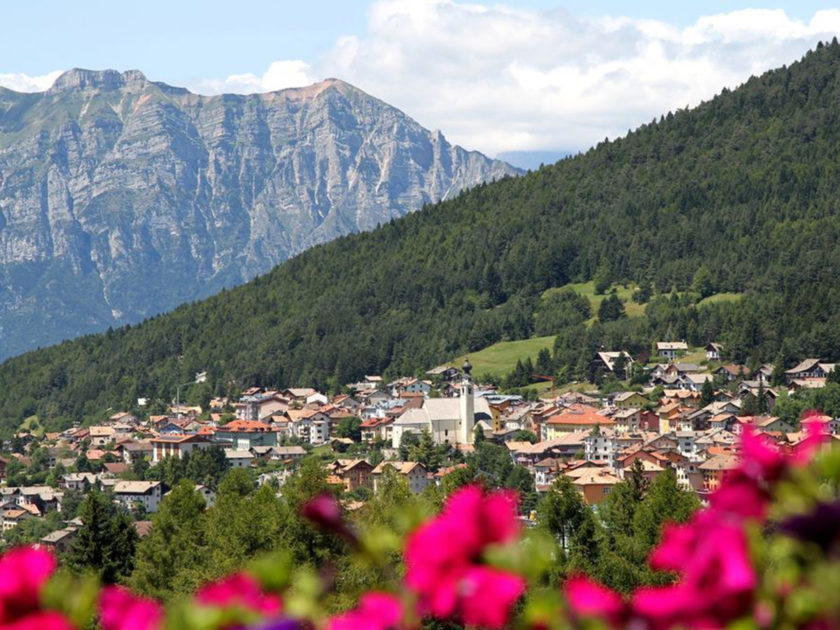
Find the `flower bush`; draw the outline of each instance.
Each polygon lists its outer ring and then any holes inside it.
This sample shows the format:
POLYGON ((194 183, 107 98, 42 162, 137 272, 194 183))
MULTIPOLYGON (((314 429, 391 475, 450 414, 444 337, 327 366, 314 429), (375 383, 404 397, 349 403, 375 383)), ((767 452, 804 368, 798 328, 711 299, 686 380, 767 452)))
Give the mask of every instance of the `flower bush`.
MULTIPOLYGON (((823 424, 804 420, 807 438, 791 449, 782 449, 748 429, 742 437, 740 464, 708 499, 708 505, 685 523, 667 525, 648 560, 651 567, 672 577, 624 596, 579 573, 567 577, 561 589, 549 587, 538 538, 521 525, 514 493, 470 485, 452 492, 440 513, 412 530, 402 544, 402 562, 388 567, 389 587, 364 593, 354 608, 333 616, 325 615, 321 603, 329 588, 327 575, 306 567, 291 570, 287 563, 264 557, 244 570, 200 588, 192 597, 164 605, 118 586, 97 587, 90 576, 76 576, 58 567, 55 557, 46 549, 29 547, 12 549, 0 557, 0 629, 72 630, 97 624, 104 630, 224 629, 409 630, 434 624, 495 630, 508 627, 547 630, 554 628, 622 627, 656 630, 668 628, 840 628, 840 451, 824 448, 823 424)), ((357 554, 375 563, 393 564, 344 518, 336 500, 326 495, 314 498, 302 510, 314 525, 343 538, 357 554)))

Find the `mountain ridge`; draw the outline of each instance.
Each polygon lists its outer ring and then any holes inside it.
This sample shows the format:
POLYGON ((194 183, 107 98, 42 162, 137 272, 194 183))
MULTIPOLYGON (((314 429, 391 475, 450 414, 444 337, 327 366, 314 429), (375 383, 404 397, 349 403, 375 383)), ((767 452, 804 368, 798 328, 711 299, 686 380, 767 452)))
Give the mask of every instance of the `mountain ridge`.
POLYGON ((48 90, 38 93, 0 92, 0 358, 66 338, 136 321, 247 280, 306 248, 349 232, 366 230, 483 181, 520 173, 517 169, 449 143, 440 132, 430 132, 405 113, 339 79, 328 79, 311 86, 250 95, 201 95, 147 79, 141 71, 71 69, 59 76, 48 90))
POLYGON ((690 110, 669 113, 621 138, 523 176, 481 185, 368 232, 354 234, 310 248, 249 283, 132 326, 21 355, 0 365, 0 418, 7 432, 28 416, 38 414, 47 426, 58 426, 114 408, 132 408, 140 395, 162 403, 172 399, 176 386, 205 370, 210 391, 231 395, 248 386, 316 386, 334 391, 365 374, 409 374, 504 339, 526 339, 535 332, 535 316, 553 305, 542 298, 546 289, 597 279, 647 286, 655 296, 642 317, 557 326, 553 362, 575 378, 584 373, 596 349, 625 349, 635 356, 649 354, 653 340, 684 339, 697 346, 713 340, 725 345, 728 361, 756 366, 769 361, 784 366, 810 356, 840 361, 840 215, 836 204, 840 186, 840 44, 821 45, 791 65, 761 75, 690 110), (696 289, 698 295, 731 292, 742 294, 740 301, 703 303, 690 297, 696 289))

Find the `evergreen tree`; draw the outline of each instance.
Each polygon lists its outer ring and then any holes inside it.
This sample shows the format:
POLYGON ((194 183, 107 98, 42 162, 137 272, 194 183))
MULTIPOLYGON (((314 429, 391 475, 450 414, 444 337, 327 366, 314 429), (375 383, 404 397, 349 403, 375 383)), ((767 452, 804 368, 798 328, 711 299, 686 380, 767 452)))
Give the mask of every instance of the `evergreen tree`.
POLYGON ((412 460, 421 463, 429 472, 436 472, 440 466, 440 454, 438 448, 434 442, 430 432, 424 429, 421 435, 419 444, 411 450, 412 460))
POLYGON ((700 404, 701 407, 705 407, 715 401, 715 394, 714 387, 713 383, 711 379, 708 379, 703 382, 701 389, 700 404))
POLYGON ((566 553, 570 550, 573 537, 580 527, 585 517, 585 512, 589 510, 584 503, 581 495, 566 476, 558 476, 537 506, 537 516, 539 524, 547 529, 557 540, 560 546, 566 553))
POLYGON ((474 429, 473 444, 474 448, 478 448, 482 443, 486 441, 486 436, 485 438, 484 430, 477 424, 474 429))
POLYGON ((613 293, 601 302, 598 311, 598 319, 602 322, 609 322, 618 320, 626 317, 625 307, 616 293, 613 293))
POLYGON ((138 539, 137 533, 130 518, 115 506, 109 498, 98 490, 93 490, 86 496, 79 509, 79 516, 83 524, 74 540, 67 557, 68 564, 76 570, 92 569, 98 573, 104 582, 113 583, 128 575, 133 568, 135 547, 138 539))
POLYGON ((162 502, 158 511, 152 519, 153 525, 151 531, 137 546, 136 566, 129 580, 129 585, 139 593, 165 600, 174 595, 189 594, 205 581, 208 574, 206 566, 206 519, 204 498, 194 489, 194 483, 183 479, 162 502))
POLYGON ((537 358, 536 368, 538 375, 551 375, 554 371, 554 366, 549 349, 548 348, 544 348, 539 351, 537 358))

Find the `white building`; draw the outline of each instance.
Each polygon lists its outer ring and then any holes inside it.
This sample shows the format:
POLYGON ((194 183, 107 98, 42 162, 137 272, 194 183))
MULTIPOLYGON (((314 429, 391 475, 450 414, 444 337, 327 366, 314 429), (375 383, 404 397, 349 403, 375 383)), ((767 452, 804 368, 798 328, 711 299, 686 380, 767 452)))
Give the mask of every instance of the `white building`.
POLYGON ((436 444, 468 445, 473 443, 475 422, 482 420, 492 424, 492 414, 487 400, 483 397, 476 398, 474 386, 470 374, 471 366, 468 361, 463 366, 464 374, 459 387, 459 396, 455 398, 427 398, 420 409, 409 409, 394 422, 392 433, 392 447, 398 448, 405 433, 421 433, 425 430, 429 432, 436 444))
POLYGON ((129 509, 138 504, 142 505, 147 513, 153 513, 157 511, 160 503, 162 494, 160 481, 118 481, 114 486, 113 491, 115 500, 129 509))

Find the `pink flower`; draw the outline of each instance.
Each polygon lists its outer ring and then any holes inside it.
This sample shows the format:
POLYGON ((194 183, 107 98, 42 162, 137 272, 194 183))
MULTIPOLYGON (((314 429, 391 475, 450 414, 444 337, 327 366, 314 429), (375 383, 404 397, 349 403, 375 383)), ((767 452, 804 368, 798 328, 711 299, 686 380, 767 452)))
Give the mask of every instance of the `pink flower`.
POLYGON ((30 547, 19 547, 6 552, 0 559, 0 623, 8 623, 39 609, 41 590, 56 568, 55 556, 47 550, 30 547))
POLYGON ((774 481, 781 477, 785 470, 787 462, 783 453, 766 437, 757 433, 751 425, 745 425, 741 439, 741 461, 740 468, 748 478, 754 481, 774 481))
POLYGON ((477 566, 467 570, 459 581, 457 587, 459 595, 459 616, 467 626, 481 627, 493 630, 503 628, 507 623, 514 605, 525 590, 525 580, 519 576, 494 568, 482 566, 477 566))
POLYGON ((681 575, 678 583, 670 586, 641 589, 634 594, 631 604, 635 615, 644 619, 654 628, 668 628, 678 623, 689 627, 706 626, 720 627, 748 612, 757 580, 748 552, 747 540, 740 523, 722 519, 712 510, 705 510, 685 525, 670 525, 664 530, 662 541, 651 554, 650 563, 654 569, 678 571, 681 575))
POLYGON ((263 592, 258 582, 251 575, 241 572, 229 576, 217 582, 205 585, 196 594, 196 599, 200 604, 222 608, 233 607, 239 607, 266 615, 278 615, 282 610, 282 602, 279 596, 263 592))
POLYGON ((711 508, 720 514, 725 514, 737 519, 748 519, 763 520, 766 514, 766 510, 771 498, 769 494, 756 480, 748 478, 742 470, 736 469, 732 474, 709 498, 711 508))
POLYGON ((301 515, 308 520, 325 530, 343 538, 349 543, 354 546, 359 544, 358 536, 343 517, 341 506, 335 497, 331 494, 324 492, 307 501, 301 508, 301 515))
POLYGON ((494 628, 504 625, 511 608, 524 589, 524 582, 516 575, 483 567, 480 563, 483 552, 488 545, 505 543, 515 539, 519 530, 517 518, 515 492, 499 491, 487 494, 478 486, 467 486, 452 494, 447 501, 441 514, 419 528, 410 536, 406 546, 406 584, 419 595, 420 612, 443 618, 459 614, 466 623, 494 628))
POLYGON ((163 612, 161 605, 157 602, 151 599, 136 596, 127 589, 119 586, 106 586, 100 594, 99 607, 99 616, 102 630, 156 630, 161 627, 163 612))
POLYGON ((75 630, 75 626, 61 614, 55 611, 38 611, 27 615, 9 623, 5 623, 0 626, 3 630, 75 630))
POLYGON ((564 585, 564 591, 569 607, 574 615, 582 617, 599 617, 606 620, 614 627, 620 626, 625 617, 626 605, 619 594, 583 575, 576 575, 567 579, 564 585))
POLYGON ((806 433, 806 437, 795 446, 791 455, 791 460, 794 465, 807 465, 815 455, 818 449, 830 436, 827 424, 820 419, 820 415, 817 411, 806 412, 801 424, 806 433))
POLYGON ((327 630, 390 630, 401 628, 401 622, 403 615, 402 603, 394 594, 371 592, 364 594, 361 598, 358 606, 353 610, 332 618, 327 625, 327 630))
POLYGON ((341 506, 333 495, 328 493, 323 493, 316 496, 305 503, 301 509, 302 516, 308 520, 328 530, 333 530, 343 526, 343 520, 341 506))

